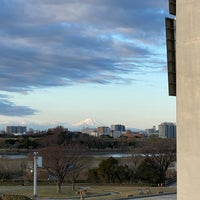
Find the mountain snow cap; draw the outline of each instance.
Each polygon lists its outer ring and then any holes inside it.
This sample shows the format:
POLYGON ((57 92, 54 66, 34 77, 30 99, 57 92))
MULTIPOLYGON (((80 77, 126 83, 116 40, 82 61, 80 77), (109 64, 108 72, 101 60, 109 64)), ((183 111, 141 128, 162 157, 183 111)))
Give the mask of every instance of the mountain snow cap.
POLYGON ((90 118, 87 118, 83 120, 72 125, 74 126, 78 126, 81 127, 79 126, 84 127, 94 127, 103 126, 103 124, 99 122, 94 119, 90 118))

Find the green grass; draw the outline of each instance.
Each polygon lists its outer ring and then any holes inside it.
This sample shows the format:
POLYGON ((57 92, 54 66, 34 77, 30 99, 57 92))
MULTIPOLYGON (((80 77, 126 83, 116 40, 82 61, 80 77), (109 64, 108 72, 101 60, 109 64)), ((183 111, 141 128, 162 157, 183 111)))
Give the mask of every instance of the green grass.
MULTIPOLYGON (((88 193, 88 197, 94 197, 91 199, 101 200, 105 200, 105 196, 101 196, 107 194, 111 192, 115 194, 108 196, 106 196, 106 200, 111 200, 128 197, 127 196, 129 195, 136 196, 140 195, 138 193, 138 189, 142 189, 146 194, 146 189, 147 187, 142 187, 114 185, 94 185, 84 184, 86 185, 78 186, 76 187, 76 191, 72 191, 71 187, 70 185, 66 185, 62 186, 62 194, 57 194, 56 191, 56 186, 50 185, 39 185, 37 189, 38 189, 38 197, 41 198, 74 198, 79 199, 79 194, 78 196, 77 191, 79 191, 83 188, 87 188, 88 193)), ((0 186, 0 192, 6 194, 22 194, 26 196, 31 197, 33 196, 33 186, 24 186, 18 185, 20 186, 0 186)), ((176 192, 176 188, 172 188, 164 187, 160 188, 156 187, 148 187, 151 190, 152 194, 157 194, 160 192, 167 193, 176 192)))

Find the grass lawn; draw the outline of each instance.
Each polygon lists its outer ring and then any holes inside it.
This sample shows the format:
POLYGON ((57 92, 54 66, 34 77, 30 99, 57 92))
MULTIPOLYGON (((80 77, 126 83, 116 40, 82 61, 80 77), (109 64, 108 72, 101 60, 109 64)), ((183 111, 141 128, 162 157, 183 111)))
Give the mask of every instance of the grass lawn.
MULTIPOLYGON (((77 195, 77 191, 79 191, 84 188, 87 188, 88 193, 87 197, 92 197, 92 199, 99 200, 112 200, 117 199, 124 198, 131 195, 132 196, 139 196, 139 192, 143 191, 145 195, 146 193, 146 189, 149 188, 152 194, 158 194, 159 192, 166 193, 176 192, 176 188, 162 187, 163 188, 153 187, 137 187, 128 185, 124 186, 120 185, 92 185, 87 184, 79 186, 76 187, 76 191, 72 191, 72 190, 70 185, 66 185, 62 186, 62 194, 57 194, 56 191, 56 186, 52 185, 44 185, 38 186, 38 198, 66 198, 80 199, 78 193, 77 195), (105 195, 109 194, 110 193, 114 194, 105 197, 105 195)), ((33 196, 33 186, 23 186, 19 185, 17 186, 0 186, 0 193, 7 194, 22 194, 31 197, 33 196)), ((85 199, 87 199, 86 196, 85 199)))

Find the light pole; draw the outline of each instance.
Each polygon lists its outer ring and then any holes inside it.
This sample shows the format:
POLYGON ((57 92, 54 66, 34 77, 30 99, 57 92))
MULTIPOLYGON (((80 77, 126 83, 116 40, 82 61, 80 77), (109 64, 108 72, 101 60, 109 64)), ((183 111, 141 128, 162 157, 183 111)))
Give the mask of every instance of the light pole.
POLYGON ((34 187, 33 196, 35 200, 37 197, 37 164, 38 152, 34 152, 34 187))

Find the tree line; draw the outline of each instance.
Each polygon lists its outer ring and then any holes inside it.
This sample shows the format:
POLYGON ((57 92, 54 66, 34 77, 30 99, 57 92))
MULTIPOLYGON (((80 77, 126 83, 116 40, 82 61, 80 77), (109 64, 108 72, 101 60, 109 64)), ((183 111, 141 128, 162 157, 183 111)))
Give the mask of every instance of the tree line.
POLYGON ((116 139, 111 137, 107 135, 103 135, 99 137, 92 136, 90 135, 75 131, 70 131, 62 126, 58 126, 58 127, 44 131, 36 133, 31 133, 24 135, 19 135, 17 136, 8 134, 2 135, 0 135, 0 148, 15 149, 38 149, 58 144, 60 145, 61 144, 66 145, 70 143, 83 144, 89 149, 91 150, 100 149, 104 149, 117 150, 115 149, 124 150, 128 150, 136 145, 141 141, 136 138, 129 138, 122 136, 116 139))

